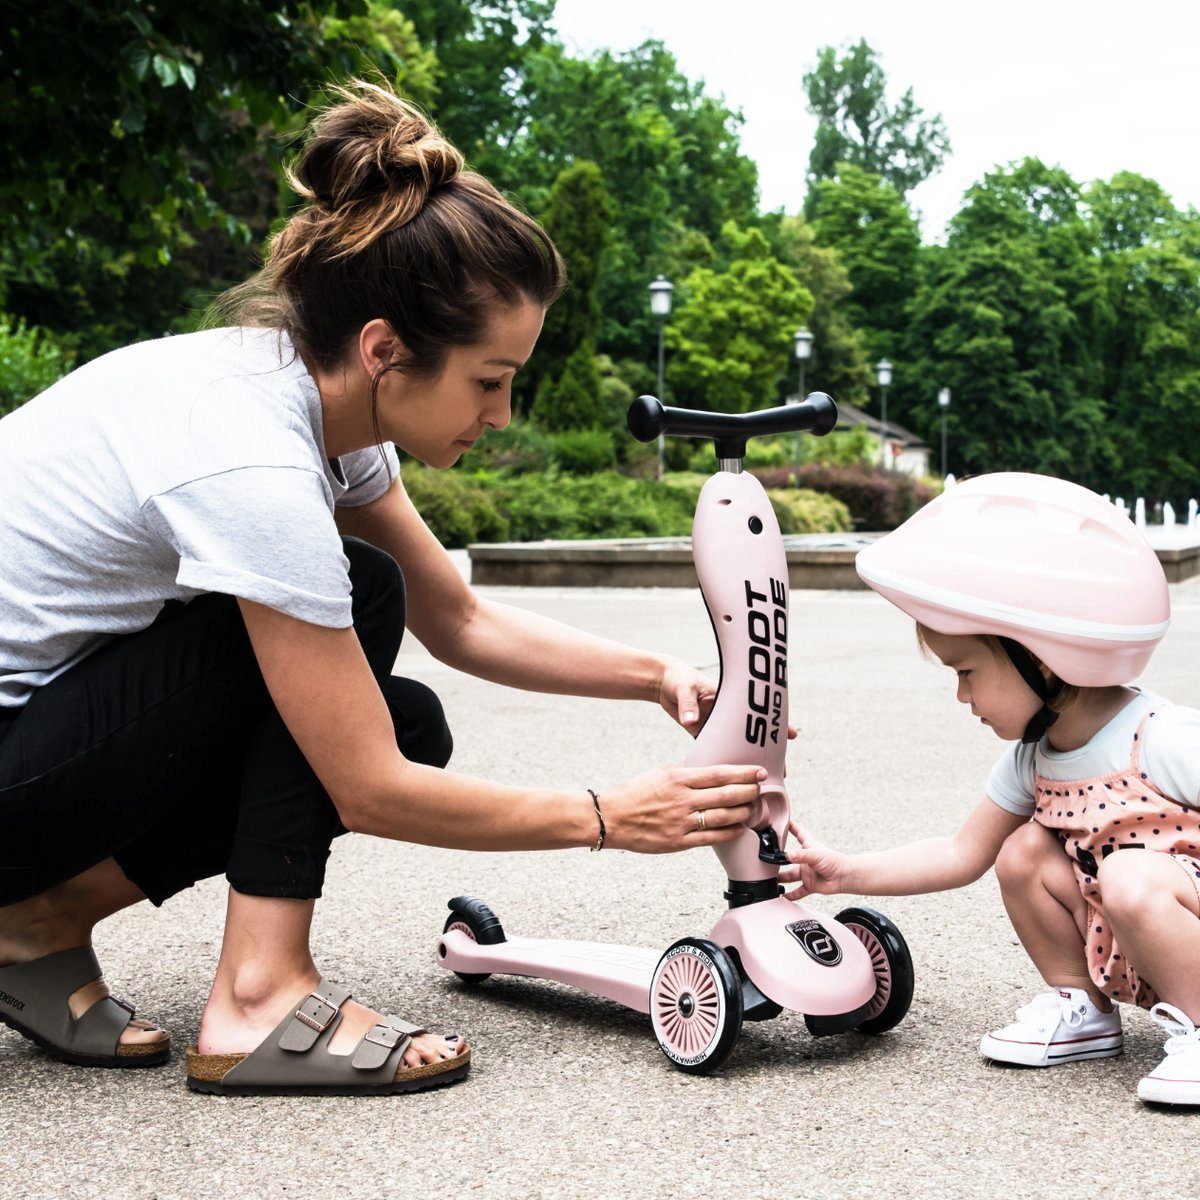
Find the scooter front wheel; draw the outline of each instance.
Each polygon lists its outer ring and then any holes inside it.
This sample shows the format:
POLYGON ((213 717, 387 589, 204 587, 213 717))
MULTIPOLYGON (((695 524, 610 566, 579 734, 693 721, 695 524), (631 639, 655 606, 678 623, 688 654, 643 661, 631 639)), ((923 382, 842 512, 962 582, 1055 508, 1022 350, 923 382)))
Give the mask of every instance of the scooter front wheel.
MULTIPOLYGON (((475 897, 461 896, 447 902, 451 912, 444 924, 443 933, 454 931, 462 932, 473 941, 483 945, 497 944, 506 940, 499 920, 487 904, 475 897)), ((490 978, 490 973, 467 973, 455 971, 459 979, 468 984, 479 984, 490 978)))
POLYGON ((729 956, 710 939, 683 938, 668 948, 656 967, 650 987, 650 1013, 654 1033, 663 1052, 676 1068, 687 1073, 706 1074, 721 1066, 734 1049, 743 1021, 742 985, 737 970, 729 956))
POLYGON ((840 912, 836 919, 860 940, 870 955, 876 978, 876 990, 865 1019, 855 1027, 858 1031, 869 1034, 882 1034, 894 1028, 907 1015, 914 993, 914 970, 910 951, 899 930, 892 921, 878 911, 864 907, 852 907, 840 912))

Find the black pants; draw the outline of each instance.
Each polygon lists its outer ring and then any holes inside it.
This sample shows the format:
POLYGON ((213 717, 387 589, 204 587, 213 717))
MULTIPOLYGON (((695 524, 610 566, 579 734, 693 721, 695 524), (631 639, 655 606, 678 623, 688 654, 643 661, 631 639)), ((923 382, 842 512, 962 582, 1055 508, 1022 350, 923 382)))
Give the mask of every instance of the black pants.
MULTIPOLYGON (((344 831, 332 803, 285 727, 267 692, 234 597, 212 593, 165 611, 149 629, 115 639, 34 693, 23 709, 0 711, 0 905, 26 900, 112 857, 155 905, 204 877, 225 873, 234 889, 249 895, 306 898, 319 897, 332 839, 344 831)), ((342 546, 349 560, 354 628, 392 714, 398 747, 411 760, 441 767, 449 761, 452 743, 439 700, 424 684, 390 676, 405 626, 405 589, 400 569, 390 556, 364 542, 345 537, 342 546)))

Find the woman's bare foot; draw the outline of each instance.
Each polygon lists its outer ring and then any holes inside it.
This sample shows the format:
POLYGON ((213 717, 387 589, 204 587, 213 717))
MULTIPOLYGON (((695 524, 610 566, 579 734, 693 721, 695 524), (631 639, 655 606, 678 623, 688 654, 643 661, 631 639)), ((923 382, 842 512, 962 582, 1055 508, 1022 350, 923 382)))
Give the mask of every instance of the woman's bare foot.
MULTIPOLYGON (((246 1054, 256 1049, 290 1012, 294 1011, 320 983, 320 974, 315 970, 285 981, 254 980, 246 971, 231 987, 215 987, 202 1017, 198 1040, 200 1054, 246 1054)), ((329 1043, 330 1053, 351 1055, 365 1034, 384 1019, 380 1014, 350 999, 341 1006, 342 1018, 329 1043)), ((414 1067, 455 1057, 463 1049, 462 1039, 456 1035, 425 1034, 414 1038, 402 1057, 405 1066, 414 1067)))

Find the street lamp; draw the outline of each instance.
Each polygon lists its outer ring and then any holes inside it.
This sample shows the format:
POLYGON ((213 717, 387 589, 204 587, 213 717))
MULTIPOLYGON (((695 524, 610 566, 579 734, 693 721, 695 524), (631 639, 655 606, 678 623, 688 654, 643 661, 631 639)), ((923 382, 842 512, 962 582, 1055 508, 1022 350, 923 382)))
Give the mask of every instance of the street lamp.
POLYGON ((888 457, 887 414, 887 390, 892 380, 892 364, 887 359, 881 359, 876 365, 876 376, 881 395, 881 464, 886 470, 889 466, 888 457))
MULTIPOLYGON (((813 334, 804 326, 794 332, 794 350, 798 365, 798 389, 795 404, 803 403, 805 396, 805 367, 812 354, 814 339, 813 334)), ((801 466, 803 448, 802 433, 797 432, 796 437, 795 457, 797 476, 797 485, 799 485, 799 471, 801 466)))
MULTIPOLYGON (((666 321, 671 312, 673 285, 660 274, 649 286, 651 312, 659 320, 658 353, 658 398, 661 404, 665 402, 664 389, 664 331, 666 321)), ((664 473, 665 443, 664 434, 660 433, 657 442, 657 479, 662 480, 664 473)))
POLYGON ((941 475, 944 480, 947 473, 947 414, 951 401, 951 391, 948 387, 944 387, 939 390, 937 400, 941 410, 942 453, 941 458, 941 475))

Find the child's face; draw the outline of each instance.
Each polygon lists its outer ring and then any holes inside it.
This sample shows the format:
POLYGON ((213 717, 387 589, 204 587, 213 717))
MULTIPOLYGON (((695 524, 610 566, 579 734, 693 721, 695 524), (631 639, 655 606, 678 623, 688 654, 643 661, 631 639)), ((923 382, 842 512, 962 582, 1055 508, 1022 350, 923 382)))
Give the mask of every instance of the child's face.
POLYGON ((1020 740, 1029 721, 1041 708, 1041 702, 1033 693, 1007 658, 993 652, 981 638, 963 635, 947 635, 926 630, 925 642, 942 663, 957 671, 957 701, 970 706, 972 713, 1005 741, 1020 740))

